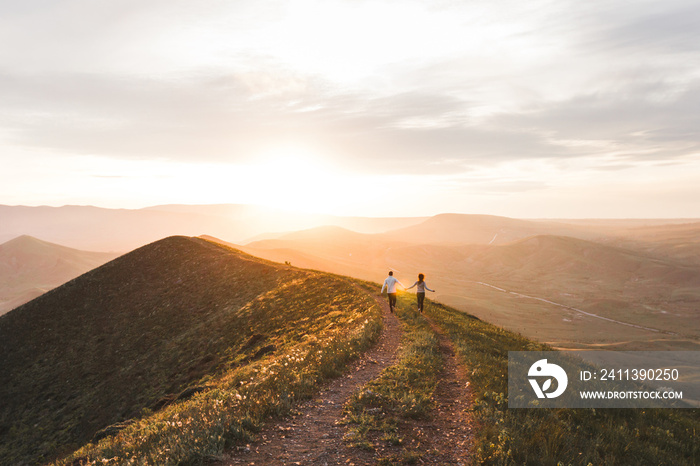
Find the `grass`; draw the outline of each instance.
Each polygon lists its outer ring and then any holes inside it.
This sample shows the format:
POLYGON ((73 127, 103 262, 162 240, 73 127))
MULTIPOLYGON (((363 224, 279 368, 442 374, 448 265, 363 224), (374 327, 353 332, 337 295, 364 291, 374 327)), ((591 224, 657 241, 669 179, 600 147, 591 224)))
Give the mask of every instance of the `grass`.
POLYGON ((432 303, 425 312, 448 333, 462 361, 468 369, 474 398, 473 411, 478 423, 474 462, 478 464, 499 465, 652 465, 694 465, 700 461, 700 446, 697 435, 700 424, 700 410, 685 409, 507 409, 507 363, 508 351, 545 351, 551 348, 442 305, 432 303))
POLYGON ((154 243, 117 259, 54 290, 0 318, 0 372, 4 376, 0 394, 0 464, 45 462, 76 449, 90 440, 96 432, 107 426, 138 417, 144 408, 152 408, 163 398, 177 395, 190 386, 202 384, 202 378, 228 363, 227 349, 240 350, 256 328, 244 311, 248 304, 285 284, 310 277, 306 272, 285 269, 189 238, 171 237, 154 243))
POLYGON ((317 279, 334 290, 330 310, 327 299, 318 299, 311 290, 318 289, 320 283, 295 284, 304 292, 290 296, 284 288, 254 303, 245 311, 256 317, 256 332, 265 331, 277 347, 275 353, 261 360, 240 366, 234 366, 206 380, 210 389, 189 400, 172 405, 159 412, 147 415, 116 435, 86 446, 56 464, 70 464, 76 461, 85 464, 192 464, 215 458, 234 445, 250 441, 265 420, 286 416, 299 401, 310 398, 323 380, 338 375, 349 361, 355 358, 378 337, 381 326, 380 308, 371 300, 345 281, 324 276, 317 279), (296 315, 304 315, 303 322, 290 318, 296 315))
POLYGON ((434 403, 433 396, 443 364, 437 338, 423 317, 415 311, 409 296, 400 296, 397 304, 396 314, 402 323, 404 332, 398 357, 396 363, 385 369, 378 377, 356 390, 344 407, 344 423, 349 425, 345 440, 348 445, 367 451, 378 451, 377 460, 380 464, 414 464, 423 455, 419 447, 412 442, 407 442, 405 436, 406 426, 412 420, 429 419, 433 414, 434 403))

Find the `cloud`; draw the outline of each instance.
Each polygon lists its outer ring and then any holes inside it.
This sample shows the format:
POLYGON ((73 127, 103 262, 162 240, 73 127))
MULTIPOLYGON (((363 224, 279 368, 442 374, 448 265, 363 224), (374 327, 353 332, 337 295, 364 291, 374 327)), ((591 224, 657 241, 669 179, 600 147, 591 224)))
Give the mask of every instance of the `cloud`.
POLYGON ((544 102, 520 112, 495 114, 483 119, 470 116, 470 107, 481 104, 442 94, 416 91, 378 97, 324 89, 323 83, 292 75, 287 80, 274 72, 267 85, 265 77, 227 75, 215 76, 201 75, 185 80, 120 79, 102 76, 82 75, 24 78, 5 73, 0 76, 0 96, 6 104, 0 111, 0 121, 14 144, 44 148, 68 154, 97 154, 123 158, 149 158, 188 161, 246 161, 274 146, 290 143, 314 148, 320 154, 337 160, 340 164, 359 171, 395 171, 399 173, 449 173, 476 165, 493 164, 513 160, 579 157, 612 153, 627 159, 675 159, 698 151, 700 119, 696 110, 700 101, 700 86, 696 85, 666 100, 654 98, 672 91, 663 83, 654 83, 617 93, 583 95, 561 102, 544 102))
POLYGON ((519 114, 503 115, 494 120, 494 124, 509 127, 515 126, 528 127, 534 132, 547 133, 552 144, 573 140, 590 142, 591 154, 608 153, 629 161, 640 160, 662 160, 677 159, 700 153, 700 116, 697 111, 700 106, 700 79, 679 93, 673 84, 654 83, 638 86, 630 85, 626 93, 614 92, 585 95, 561 102, 546 102, 529 112, 519 114), (595 142, 603 142, 596 151, 594 147, 595 142))
POLYGON ((6 104, 0 111, 0 122, 12 133, 13 143, 57 149, 68 153, 101 154, 122 157, 192 159, 230 159, 245 158, 246 152, 269 143, 271 139, 287 140, 318 141, 330 151, 341 152, 348 157, 375 157, 381 153, 385 158, 412 159, 437 155, 448 158, 461 158, 471 150, 477 149, 492 153, 500 145, 484 132, 465 128, 461 114, 466 104, 458 99, 416 92, 378 98, 356 94, 324 93, 321 84, 294 77, 264 86, 265 77, 256 79, 257 86, 250 87, 251 76, 201 76, 189 80, 165 81, 126 79, 89 75, 73 75, 42 77, 22 77, 7 73, 0 74, 0 96, 6 104), (431 123, 429 127, 415 127, 409 122, 419 120, 431 123), (296 79, 297 86, 288 85, 296 79))
POLYGON ((597 21, 599 30, 597 34, 597 43, 609 49, 619 49, 627 52, 636 51, 646 54, 674 54, 697 53, 700 40, 700 6, 697 2, 677 1, 671 1, 660 3, 653 2, 631 5, 619 4, 610 10, 605 10, 597 16, 597 21))
MULTIPOLYGON (((13 2, 0 3, 0 9, 7 14, 5 39, 17 45, 0 52, 6 67, 0 71, 0 128, 6 145, 37 148, 56 154, 88 154, 122 158, 244 162, 275 146, 289 144, 303 145, 353 171, 447 174, 510 161, 609 156, 618 158, 618 167, 639 160, 677 160, 699 151, 700 87, 697 74, 699 5, 689 2, 635 5, 626 4, 534 3, 503 17, 503 9, 439 6, 439 15, 428 19, 433 31, 451 12, 464 16, 464 36, 440 37, 425 50, 433 51, 450 41, 449 53, 419 57, 409 50, 396 51, 401 60, 378 63, 374 75, 342 83, 287 63, 273 53, 285 38, 263 36, 286 12, 247 3, 232 7, 226 2, 212 2, 194 10, 185 3, 118 1, 105 12, 86 1, 73 0, 47 5, 45 10, 22 9, 13 2)), ((451 21, 446 27, 453 34, 460 21, 451 21)))
POLYGON ((7 105, 0 109, 0 118, 4 127, 11 130, 13 143, 48 148, 71 154, 100 154, 119 157, 193 159, 224 158, 245 143, 255 129, 250 117, 253 112, 261 113, 260 106, 249 101, 249 95, 241 83, 233 79, 168 80, 141 79, 77 74, 30 77, 9 76, 6 72, 0 79, 0 95, 7 105))

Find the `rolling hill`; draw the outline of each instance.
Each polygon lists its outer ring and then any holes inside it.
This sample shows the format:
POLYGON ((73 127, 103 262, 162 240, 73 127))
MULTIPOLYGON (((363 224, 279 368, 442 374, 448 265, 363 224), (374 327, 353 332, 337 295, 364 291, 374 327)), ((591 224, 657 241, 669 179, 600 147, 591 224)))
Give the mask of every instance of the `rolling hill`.
POLYGON ((421 223, 392 231, 391 236, 400 241, 423 244, 445 244, 449 245, 464 244, 506 244, 521 239, 536 235, 563 235, 586 239, 596 238, 603 234, 599 229, 583 225, 573 225, 555 221, 541 220, 526 220, 487 215, 447 214, 439 214, 428 219, 421 223))
MULTIPOLYGON (((418 272, 426 273, 428 283, 438 289, 436 299, 461 309, 479 303, 471 312, 483 319, 557 346, 586 347, 593 345, 621 345, 630 349, 696 349, 700 330, 697 324, 700 295, 700 268, 691 262, 644 248, 619 246, 620 237, 605 236, 599 241, 548 234, 534 235, 504 243, 492 242, 496 229, 513 237, 542 229, 547 230, 546 224, 493 217, 444 215, 432 218, 418 225, 384 234, 362 235, 346 231, 315 229, 248 244, 247 253, 274 260, 380 282, 389 269, 395 270, 399 279, 406 285, 413 283, 418 272), (599 318, 614 319, 631 325, 623 326, 599 318), (638 329, 634 325, 653 328, 654 332, 638 329), (459 244, 470 240, 481 244, 459 244)), ((643 231, 667 232, 663 238, 677 238, 676 250, 685 245, 692 247, 693 230, 687 225, 654 226, 643 231), (680 238, 673 231, 685 232, 680 238)), ((583 226, 576 226, 579 235, 594 234, 583 226)), ((661 250, 669 245, 656 243, 661 250)), ((505 242, 505 234, 499 236, 505 242)))
MULTIPOLYGON (((699 316, 697 304, 700 300, 700 267, 660 259, 643 252, 568 237, 550 236, 536 236, 507 245, 487 247, 470 255, 460 264, 454 264, 455 275, 461 270, 464 277, 479 282, 484 282, 522 294, 538 297, 602 317, 658 329, 662 340, 678 339, 678 342, 697 341, 700 331, 696 323, 699 316)), ((608 333, 603 329, 609 325, 601 322, 586 322, 583 327, 590 329, 586 336, 596 338, 608 333)), ((586 314, 571 312, 560 320, 563 327, 590 319, 586 314)), ((619 329, 616 342, 625 341, 626 330, 619 329)))
POLYGON ((700 222, 694 221, 688 221, 687 223, 667 225, 650 225, 633 228, 626 228, 615 232, 609 240, 610 243, 624 247, 637 249, 663 259, 669 259, 700 266, 700 222))
POLYGON ((26 235, 19 237, 0 245, 0 315, 5 313, 78 276, 115 258, 117 254, 91 252, 78 250, 50 243, 26 235))
POLYGON ((654 258, 636 251, 568 237, 541 235, 517 241, 507 245, 485 248, 480 252, 470 255, 468 259, 475 276, 493 277, 503 281, 535 283, 540 280, 543 286, 565 276, 573 279, 593 281, 614 289, 623 294, 625 286, 641 288, 633 294, 638 295, 656 284, 661 286, 688 287, 700 282, 700 269, 654 258))
MULTIPOLYGON (((364 328, 374 302, 345 281, 327 275, 280 266, 201 239, 172 236, 138 249, 83 275, 0 317, 0 373, 4 374, 0 392, 0 464, 37 463, 67 453, 91 440, 100 429, 159 409, 178 398, 206 389, 211 380, 226 371, 301 343, 312 329, 319 338, 338 329, 364 328)), ((338 344, 354 347, 341 339, 338 344)))
MULTIPOLYGON (((282 263, 288 262, 295 266, 350 276, 364 280, 377 281, 383 280, 387 270, 386 254, 392 247, 393 241, 384 235, 376 234, 362 234, 336 227, 320 227, 279 236, 279 238, 256 241, 243 246, 234 246, 249 254, 269 260, 282 263)), ((408 246, 408 243, 396 243, 397 246, 408 246)), ((224 242, 220 239, 210 238, 218 242, 224 242)))

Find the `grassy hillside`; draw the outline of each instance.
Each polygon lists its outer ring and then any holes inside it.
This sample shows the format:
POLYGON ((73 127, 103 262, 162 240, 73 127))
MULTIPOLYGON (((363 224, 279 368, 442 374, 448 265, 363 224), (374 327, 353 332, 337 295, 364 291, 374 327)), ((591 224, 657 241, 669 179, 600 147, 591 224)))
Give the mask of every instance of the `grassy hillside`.
MULTIPOLYGON (((439 382, 441 361, 444 357, 437 348, 435 336, 425 320, 427 316, 447 333, 469 377, 473 416, 476 421, 476 435, 470 463, 493 465, 693 465, 700 461, 700 444, 695 440, 700 424, 700 410, 640 409, 507 409, 507 351, 546 351, 550 348, 446 306, 429 302, 425 315, 418 314, 411 296, 404 294, 399 297, 398 315, 406 329, 399 358, 375 380, 358 388, 345 407, 346 441, 362 452, 376 452, 380 457, 376 464, 420 464, 440 454, 430 450, 431 442, 416 433, 414 420, 429 419, 441 415, 433 402, 435 387, 439 382)), ((116 436, 80 450, 69 458, 96 464, 156 464, 190 464, 203 459, 212 459, 227 446, 250 442, 259 420, 289 412, 290 403, 298 399, 302 382, 320 362, 307 359, 327 346, 304 342, 286 355, 279 355, 246 367, 236 368, 213 380, 216 389, 144 418, 116 436)), ((341 352, 344 344, 331 344, 327 354, 341 352)), ((312 332, 316 334, 323 326, 317 326, 312 332)), ((336 343, 342 332, 332 337, 336 343)), ((444 434, 430 431, 431 436, 444 434)))
POLYGON ((470 315, 439 304, 430 304, 426 313, 449 334, 464 364, 469 368, 471 385, 474 395, 474 413, 479 423, 474 461, 478 464, 499 465, 552 465, 696 465, 700 460, 700 445, 697 441, 697 433, 700 426, 700 409, 508 409, 508 351, 547 351, 551 348, 477 319, 470 315))
POLYGON ((12 309, 33 299, 41 294, 115 258, 117 254, 83 251, 49 243, 29 236, 23 235, 0 245, 0 315, 12 309))
MULTIPOLYGON (((346 439, 360 449, 385 453, 379 464, 436 464, 429 460, 441 452, 430 451, 430 438, 417 442, 408 441, 417 435, 410 419, 441 416, 434 405, 435 385, 443 381, 438 367, 445 356, 435 352, 435 336, 426 322, 426 316, 447 334, 468 375, 472 404, 470 409, 477 426, 471 458, 464 464, 553 466, 568 465, 696 465, 700 459, 700 445, 697 441, 697 432, 700 427, 700 409, 508 409, 508 351, 548 351, 552 348, 439 303, 429 302, 425 314, 417 314, 413 299, 407 294, 400 294, 397 315, 406 325, 403 350, 397 363, 383 372, 381 376, 358 390, 346 405, 347 421, 350 425, 346 439)), ((432 432, 431 435, 444 435, 450 432, 432 432)), ((454 443, 461 438, 450 438, 454 443)))
MULTIPOLYGON (((200 239, 173 236, 138 249, 80 277, 1 317, 0 322, 0 371, 4 378, 0 391, 0 464, 33 463, 65 454, 90 441, 103 428, 121 422, 161 416, 199 391, 201 396, 227 388, 229 394, 243 381, 236 376, 261 365, 313 349, 319 367, 311 366, 298 391, 301 397, 376 336, 379 319, 376 303, 346 281, 323 274, 276 265, 200 239), (343 349, 326 360, 323 348, 341 345, 343 349)), ((240 428, 230 425, 220 433, 219 449, 237 435, 240 428)), ((154 441, 143 447, 166 452, 167 448, 154 441)), ((279 399, 270 400, 265 409, 280 409, 279 399)), ((129 429, 138 429, 139 423, 131 422, 129 429)))

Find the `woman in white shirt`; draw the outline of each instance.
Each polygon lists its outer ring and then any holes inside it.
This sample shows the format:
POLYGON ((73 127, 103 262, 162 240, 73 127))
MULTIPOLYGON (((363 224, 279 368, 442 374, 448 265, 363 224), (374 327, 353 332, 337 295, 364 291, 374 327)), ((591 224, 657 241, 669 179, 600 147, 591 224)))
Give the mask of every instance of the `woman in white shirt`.
POLYGON ((423 310, 423 305, 425 297, 425 290, 432 291, 430 292, 435 292, 435 290, 429 288, 424 280, 424 274, 420 273, 418 276, 418 280, 412 285, 408 288, 405 289, 407 290, 417 286, 417 301, 419 310, 422 314, 423 310))

